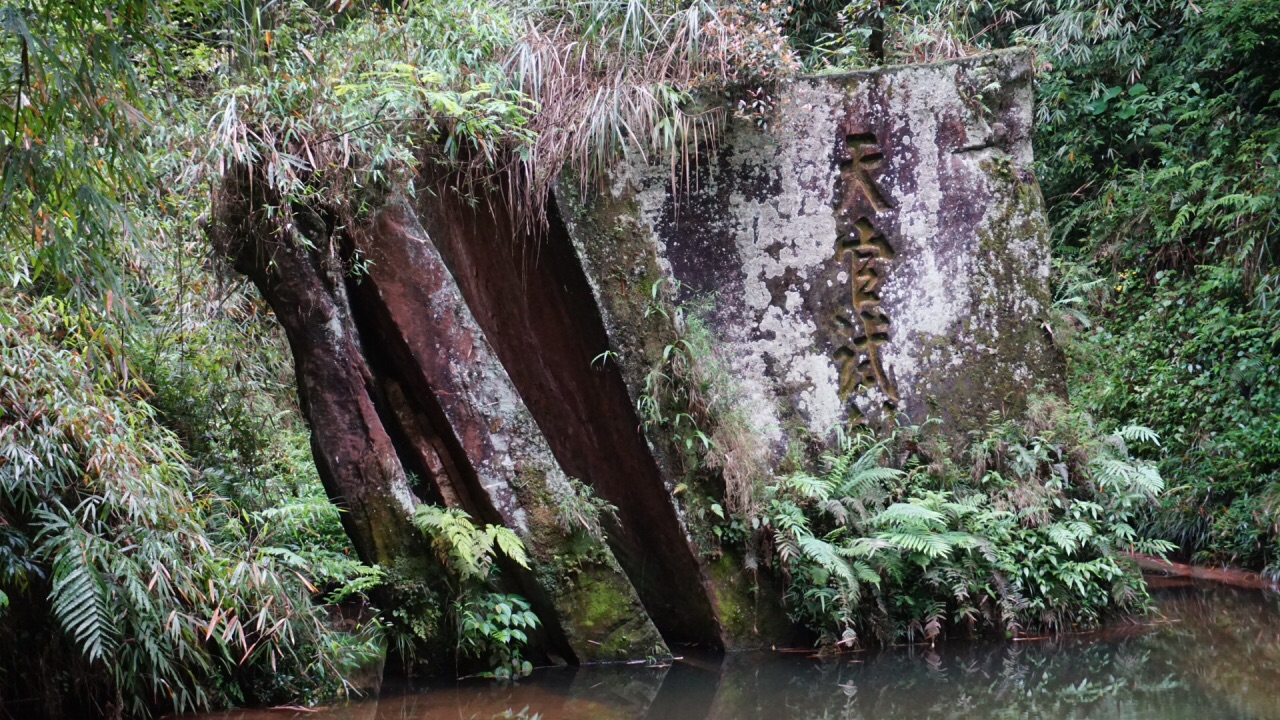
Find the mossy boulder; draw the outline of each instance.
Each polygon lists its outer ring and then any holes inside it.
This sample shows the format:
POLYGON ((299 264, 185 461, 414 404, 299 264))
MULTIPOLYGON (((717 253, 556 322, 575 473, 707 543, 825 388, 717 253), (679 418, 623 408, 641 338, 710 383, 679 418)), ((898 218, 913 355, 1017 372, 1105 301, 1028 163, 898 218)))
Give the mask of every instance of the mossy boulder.
POLYGON ((642 323, 643 292, 663 278, 679 289, 678 303, 704 305, 741 389, 741 406, 761 440, 781 462, 797 428, 811 438, 830 441, 839 427, 941 419, 956 448, 995 411, 1016 412, 1035 389, 1062 391, 1063 363, 1047 332, 1049 243, 1043 200, 1031 169, 1032 92, 1030 55, 1016 50, 939 63, 795 79, 776 89, 777 104, 766 128, 734 120, 687 185, 671 187, 669 166, 637 160, 616 168, 610 188, 573 207, 573 233, 627 372, 634 379, 663 340, 648 341, 642 323))
MULTIPOLYGON (((690 176, 673 185, 669 163, 639 157, 614 168, 606 186, 584 196, 573 179, 563 179, 557 209, 589 282, 610 342, 608 362, 616 364, 637 404, 651 403, 649 380, 681 338, 690 313, 697 312, 716 342, 707 353, 726 365, 733 391, 728 413, 747 420, 738 446, 763 448, 769 473, 775 476, 812 463, 843 431, 859 425, 879 430, 938 417, 946 446, 958 455, 994 412, 1018 413, 1032 392, 1063 392, 1063 361, 1047 332, 1049 241, 1043 200, 1031 168, 1031 59, 1024 51, 1006 51, 953 61, 793 79, 775 89, 776 106, 766 126, 732 120, 713 147, 701 148, 690 176)), ((702 500, 726 494, 727 480, 692 467, 670 425, 645 421, 646 438, 669 490, 679 497, 686 531, 701 554, 726 648, 745 647, 785 636, 778 592, 746 580, 731 542, 720 546, 702 500)))

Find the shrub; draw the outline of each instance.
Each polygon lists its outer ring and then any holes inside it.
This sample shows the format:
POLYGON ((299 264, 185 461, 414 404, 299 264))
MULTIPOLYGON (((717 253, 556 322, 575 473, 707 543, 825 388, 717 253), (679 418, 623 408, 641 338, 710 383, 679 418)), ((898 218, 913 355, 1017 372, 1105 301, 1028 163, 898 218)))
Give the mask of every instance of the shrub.
POLYGON ((1130 457, 1128 443, 1156 441, 1153 432, 1134 426, 1106 435, 1098 433, 1087 416, 1068 410, 1059 400, 1038 399, 1020 421, 1001 421, 972 446, 972 472, 961 473, 953 463, 929 457, 927 433, 917 428, 901 429, 892 439, 878 442, 856 436, 840 454, 829 456, 822 475, 794 474, 769 489, 764 525, 772 530, 778 563, 789 581, 787 600, 792 618, 814 630, 828 644, 851 645, 870 634, 882 642, 939 637, 952 628, 1018 633, 1092 625, 1109 613, 1143 611, 1148 603, 1144 584, 1123 551, 1163 554, 1171 545, 1141 538, 1135 529, 1136 517, 1153 503, 1164 486, 1153 464, 1130 457))
POLYGON ((253 512, 238 510, 202 485, 173 434, 160 425, 145 401, 149 387, 130 371, 124 349, 99 332, 101 317, 53 299, 0 295, 0 546, 0 580, 9 605, 0 609, 0 644, 4 657, 3 693, 14 701, 34 698, 48 715, 89 713, 144 715, 153 708, 183 711, 230 702, 270 701, 281 697, 319 699, 343 691, 343 673, 376 652, 375 636, 336 634, 312 596, 321 584, 342 585, 362 575, 356 562, 341 563, 286 536, 299 528, 297 508, 336 525, 336 512, 311 500, 253 512), (274 675, 276 687, 263 686, 256 678, 274 675), (56 687, 75 688, 59 701, 56 687))
MULTIPOLYGON (((455 652, 459 660, 479 661, 483 675, 504 678, 519 677, 532 671, 532 665, 523 658, 522 652, 529 640, 528 633, 540 623, 527 602, 519 596, 498 592, 496 588, 497 572, 496 562, 500 553, 522 568, 528 569, 528 560, 522 542, 511 529, 494 525, 476 526, 467 513, 459 509, 420 504, 414 518, 415 525, 432 538, 442 570, 443 593, 437 597, 452 610, 443 620, 445 625, 451 626, 456 639, 455 652)), ((439 638, 419 635, 418 641, 431 641, 439 638)))

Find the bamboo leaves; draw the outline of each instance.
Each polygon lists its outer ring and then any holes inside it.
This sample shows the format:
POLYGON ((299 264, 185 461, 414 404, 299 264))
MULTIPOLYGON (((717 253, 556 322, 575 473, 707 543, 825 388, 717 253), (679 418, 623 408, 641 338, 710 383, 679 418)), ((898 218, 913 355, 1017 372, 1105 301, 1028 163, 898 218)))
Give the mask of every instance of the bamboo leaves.
MULTIPOLYGON (((342 589, 356 564, 289 541, 300 525, 285 507, 260 516, 247 504, 237 509, 196 481, 195 469, 171 432, 158 424, 152 407, 136 402, 137 376, 91 360, 94 353, 125 353, 126 347, 107 348, 83 305, 0 296, 0 407, 0 514, 0 584, 9 602, 21 605, 24 618, 47 613, 50 622, 27 625, 0 624, 6 654, 18 638, 38 646, 32 657, 46 663, 52 659, 77 672, 76 685, 96 697, 123 704, 122 712, 143 717, 152 707, 186 710, 204 707, 227 692, 255 692, 220 681, 231 668, 301 668, 319 685, 327 680, 340 686, 338 665, 369 650, 370 636, 349 642, 332 631, 311 601, 320 583, 342 589)), ((322 518, 337 527, 336 511, 322 495, 317 499, 330 514, 322 518)))

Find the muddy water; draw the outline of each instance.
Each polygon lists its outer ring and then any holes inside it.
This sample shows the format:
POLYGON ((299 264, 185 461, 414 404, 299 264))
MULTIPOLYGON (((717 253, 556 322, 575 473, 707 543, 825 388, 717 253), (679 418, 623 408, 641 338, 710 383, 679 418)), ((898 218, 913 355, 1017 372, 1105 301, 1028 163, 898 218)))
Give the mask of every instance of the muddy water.
POLYGON ((1148 621, 1116 625, 1095 633, 1017 642, 952 642, 934 647, 903 647, 822 662, 799 655, 757 654, 678 662, 669 668, 605 667, 541 670, 517 685, 485 681, 425 683, 372 700, 316 712, 236 711, 208 716, 222 720, 276 720, 293 717, 320 720, 395 720, 522 718, 545 720, 627 718, 666 720, 813 718, 883 719, 898 718, 1280 718, 1280 596, 1257 591, 1168 583, 1153 590, 1160 612, 1148 621))

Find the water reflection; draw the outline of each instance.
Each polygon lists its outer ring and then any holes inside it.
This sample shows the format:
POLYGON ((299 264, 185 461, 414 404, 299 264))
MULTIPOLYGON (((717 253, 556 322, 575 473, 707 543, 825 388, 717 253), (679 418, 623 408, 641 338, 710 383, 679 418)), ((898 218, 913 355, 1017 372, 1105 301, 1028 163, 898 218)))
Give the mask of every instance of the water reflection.
MULTIPOLYGON (((895 648, 826 662, 777 654, 751 654, 704 660, 690 659, 663 669, 617 666, 539 671, 518 685, 478 682, 426 685, 370 701, 296 717, 344 720, 538 718, 542 720, 617 718, 665 720, 744 719, 1033 718, 1280 718, 1280 603, 1262 592, 1186 586, 1156 589, 1161 616, 1149 623, 1121 625, 1087 635, 1017 642, 951 643, 936 647, 895 648)), ((290 713, 238 711, 210 717, 237 720, 289 717, 290 713)))

